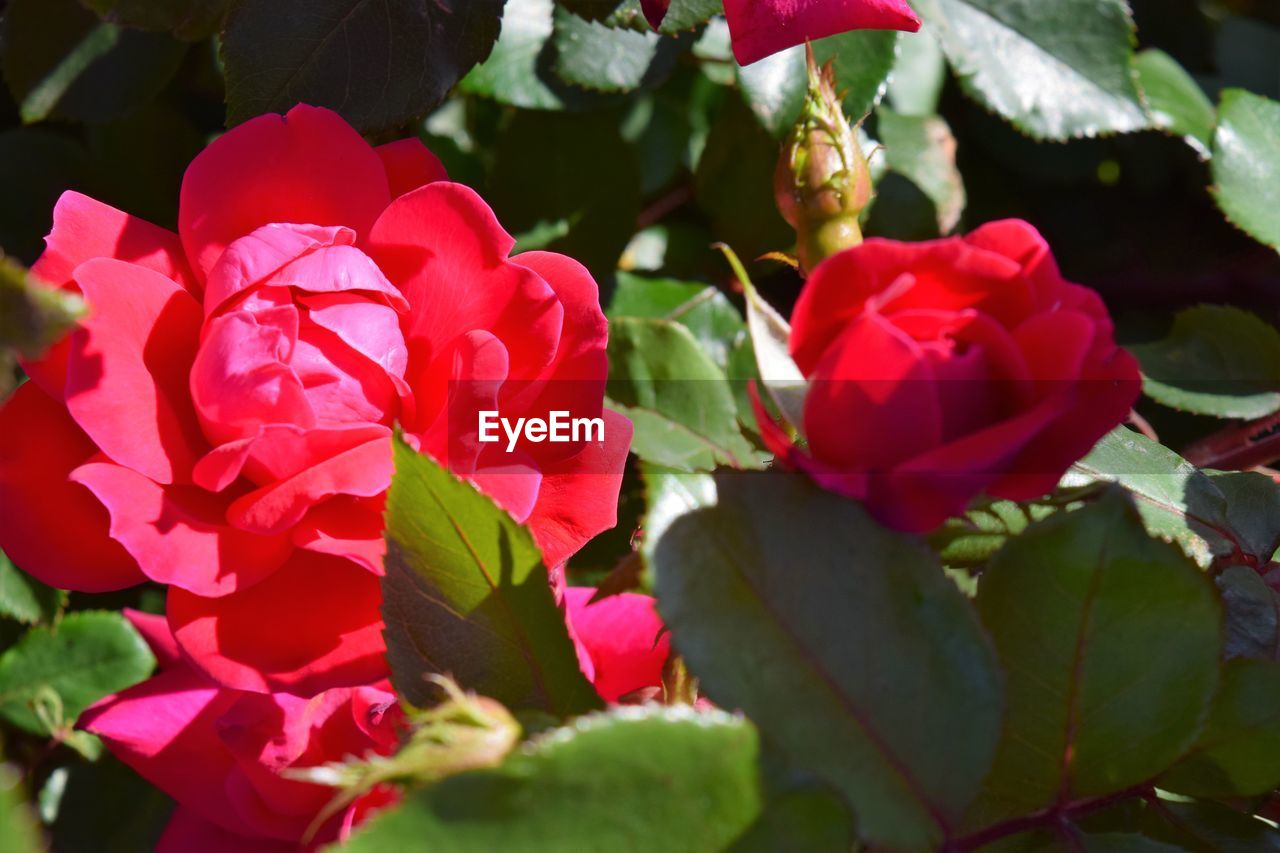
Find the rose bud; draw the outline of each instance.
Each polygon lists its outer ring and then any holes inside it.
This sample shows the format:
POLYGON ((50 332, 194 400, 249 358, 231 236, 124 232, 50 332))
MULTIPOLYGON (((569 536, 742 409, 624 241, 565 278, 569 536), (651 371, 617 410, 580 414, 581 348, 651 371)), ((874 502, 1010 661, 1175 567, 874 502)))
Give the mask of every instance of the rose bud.
POLYGON ((863 238, 858 218, 873 196, 870 170, 857 139, 855 128, 850 126, 835 88, 834 73, 830 63, 819 69, 810 46, 807 51, 809 89, 801 114, 781 152, 774 177, 775 198, 780 214, 797 232, 797 255, 802 273, 808 273, 827 257, 860 244, 863 238))

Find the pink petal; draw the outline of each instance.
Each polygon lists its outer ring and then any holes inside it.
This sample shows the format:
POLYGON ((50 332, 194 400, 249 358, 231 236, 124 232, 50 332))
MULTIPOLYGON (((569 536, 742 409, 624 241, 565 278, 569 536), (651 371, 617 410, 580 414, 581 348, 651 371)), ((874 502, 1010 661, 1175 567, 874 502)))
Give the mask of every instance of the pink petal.
POLYGON ((227 501, 198 488, 177 486, 163 487, 129 469, 105 462, 85 464, 72 472, 72 479, 88 487, 111 514, 111 535, 127 549, 150 580, 180 587, 196 594, 215 597, 251 586, 281 567, 294 548, 287 536, 266 537, 231 528, 226 522, 227 501))
POLYGON ((386 174, 381 161, 362 137, 334 112, 301 104, 284 116, 262 115, 230 130, 199 154, 186 171, 180 197, 179 229, 186 252, 200 277, 207 275, 227 246, 237 239, 268 223, 301 223, 324 226, 346 225, 363 238, 390 200, 386 174))
POLYGON ((338 686, 356 685, 375 681, 386 676, 380 612, 381 592, 378 578, 361 567, 339 558, 299 551, 292 559, 268 578, 247 590, 219 598, 202 598, 175 587, 170 587, 167 612, 176 640, 193 663, 215 681, 232 688, 257 692, 280 690, 303 694, 338 686))
POLYGON ((374 149, 382 161, 386 171, 391 197, 395 199, 419 187, 438 181, 448 181, 447 171, 438 158, 418 138, 407 138, 378 146, 374 149))
POLYGON ((201 320, 200 308, 191 295, 169 279, 153 271, 112 259, 93 259, 78 266, 75 276, 89 303, 90 313, 73 336, 65 397, 72 416, 101 449, 115 461, 162 483, 187 481, 195 461, 207 446, 189 399, 188 382, 201 320))
POLYGON ((147 613, 130 608, 124 608, 122 612, 147 643, 157 661, 158 669, 164 669, 186 665, 164 615, 147 613))
POLYGON ((554 570, 593 537, 617 524, 617 502, 632 434, 632 424, 626 417, 606 409, 602 414, 605 423, 604 442, 589 442, 578 455, 542 468, 542 482, 538 500, 526 523, 542 551, 546 565, 554 570))
POLYGON ((566 616, 579 643, 591 660, 594 686, 604 701, 613 702, 642 688, 661 686, 662 672, 670 652, 669 640, 651 597, 632 593, 624 593, 605 598, 593 604, 589 603, 596 589, 570 586, 565 592, 566 616))
POLYGON ((122 547, 108 536, 109 517, 105 509, 87 490, 69 479, 70 473, 98 451, 70 417, 61 403, 49 397, 32 381, 21 385, 0 410, 0 513, 0 547, 14 563, 43 582, 56 587, 96 593, 126 588, 145 581, 135 562, 122 547))
POLYGON ((920 20, 903 0, 725 0, 724 5, 732 39, 735 57, 740 65, 747 65, 787 48, 853 30, 871 29, 919 31, 920 20))

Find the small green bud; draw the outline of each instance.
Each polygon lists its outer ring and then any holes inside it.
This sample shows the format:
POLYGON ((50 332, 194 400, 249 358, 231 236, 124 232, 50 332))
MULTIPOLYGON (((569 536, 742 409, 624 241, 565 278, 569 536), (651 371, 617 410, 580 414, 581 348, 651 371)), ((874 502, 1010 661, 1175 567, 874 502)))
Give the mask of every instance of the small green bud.
POLYGON ((807 273, 824 259, 863 242, 859 216, 869 203, 873 194, 870 170, 857 139, 856 125, 851 126, 843 111, 831 64, 818 68, 812 49, 807 47, 809 88, 801 114, 781 152, 774 178, 775 197, 780 213, 797 232, 797 255, 801 271, 807 273))

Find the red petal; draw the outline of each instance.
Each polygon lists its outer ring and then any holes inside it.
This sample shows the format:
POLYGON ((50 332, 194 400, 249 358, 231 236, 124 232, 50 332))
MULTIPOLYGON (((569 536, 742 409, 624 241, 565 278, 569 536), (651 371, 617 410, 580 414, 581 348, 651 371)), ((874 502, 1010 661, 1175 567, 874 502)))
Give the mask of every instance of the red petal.
POLYGON ((746 65, 790 47, 853 30, 868 29, 901 30, 915 33, 920 27, 920 20, 904 0, 725 0, 724 5, 733 43, 734 54, 739 64, 746 65))
POLYGON ((91 490, 111 514, 111 535, 128 550, 148 577, 159 583, 175 585, 200 595, 215 597, 251 586, 281 567, 294 548, 286 536, 266 537, 232 528, 226 522, 227 501, 196 487, 162 486, 123 466, 99 462, 80 466, 71 477, 91 490))
POLYGON ((298 853, 298 843, 257 837, 252 838, 235 833, 204 819, 190 809, 179 805, 173 812, 155 848, 155 853, 298 853))
POLYGON ((391 199, 382 162, 360 135, 333 111, 300 104, 285 116, 263 115, 235 127, 209 145, 188 167, 181 190, 179 228, 183 244, 199 276, 205 277, 229 244, 268 223, 292 223, 325 226, 346 225, 363 238, 391 199))
POLYGON ((14 563, 50 586, 89 592, 104 592, 132 586, 146 580, 129 554, 108 535, 109 515, 100 503, 83 487, 69 480, 69 473, 98 451, 71 419, 63 406, 30 382, 20 386, 0 410, 0 505, 0 547, 14 563))
POLYGON ((340 496, 324 502, 312 508, 292 532, 293 540, 298 547, 319 553, 348 558, 376 575, 382 575, 385 550, 383 510, 384 501, 380 499, 367 500, 340 496))
POLYGON ((535 379, 553 358, 562 332, 564 310, 550 286, 536 273, 506 259, 515 241, 501 228, 489 206, 473 191, 456 183, 433 183, 396 199, 374 225, 368 251, 389 279, 400 288, 413 308, 404 326, 411 357, 407 377, 416 394, 431 373, 449 374, 448 367, 436 363, 457 336, 476 330, 489 331, 508 348, 516 379, 535 379))
POLYGON ((284 691, 309 694, 331 687, 369 683, 386 676, 380 614, 381 592, 378 578, 350 561, 299 551, 281 569, 250 589, 220 598, 202 598, 177 588, 170 588, 167 613, 177 641, 192 661, 212 678, 229 687, 257 692, 284 691))
POLYGON ((606 410, 602 413, 605 423, 604 442, 589 442, 579 454, 544 468, 538 501, 526 523, 542 551, 546 565, 551 569, 561 564, 593 537, 616 525, 618 497, 633 430, 631 422, 622 415, 606 410))
POLYGON ((202 317, 197 301, 171 280, 152 271, 117 260, 96 258, 77 267, 76 279, 84 292, 91 312, 73 336, 65 397, 72 417, 110 458, 162 483, 189 481, 191 468, 207 446, 192 408, 188 384, 202 317))
POLYGON ((627 593, 611 596, 593 604, 589 603, 596 589, 570 586, 565 592, 567 618, 579 643, 590 658, 594 672, 593 684, 604 701, 613 702, 628 694, 646 687, 661 686, 662 671, 670 652, 669 636, 663 631, 663 624, 656 611, 654 600, 649 596, 627 593))
POLYGON ((409 138, 377 146, 374 150, 381 159, 386 172, 392 200, 422 186, 439 181, 448 181, 447 171, 438 158, 418 138, 409 138))
POLYGON ((130 608, 124 608, 122 612, 147 643, 150 649, 157 659, 158 668, 163 669, 185 664, 167 621, 163 615, 147 613, 130 608))

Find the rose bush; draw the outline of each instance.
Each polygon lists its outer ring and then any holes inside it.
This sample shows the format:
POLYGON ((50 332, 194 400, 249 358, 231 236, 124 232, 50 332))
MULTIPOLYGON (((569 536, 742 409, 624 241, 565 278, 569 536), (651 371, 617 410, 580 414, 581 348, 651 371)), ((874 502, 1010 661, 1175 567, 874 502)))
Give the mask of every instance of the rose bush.
POLYGON ((224 134, 193 161, 184 176, 177 235, 73 192, 59 200, 46 250, 32 271, 47 283, 83 294, 89 314, 68 341, 27 369, 32 378, 0 412, 0 427, 15 438, 0 449, 0 547, 25 569, 54 586, 94 592, 122 588, 147 579, 169 585, 168 618, 185 656, 206 675, 234 690, 308 692, 372 682, 386 674, 379 616, 383 501, 392 473, 390 441, 397 423, 409 441, 478 486, 529 528, 553 568, 616 519, 616 499, 630 436, 630 422, 603 409, 607 332, 594 281, 581 264, 545 251, 509 257, 514 242, 476 192, 448 181, 437 159, 415 138, 373 148, 332 111, 301 106, 284 116, 260 116, 224 134), (605 419, 604 442, 483 444, 476 440, 476 411, 544 417, 552 410, 605 419))
POLYGON ((1052 491, 1066 469, 1127 416, 1141 389, 1137 361, 1116 345, 1109 313, 1095 292, 1064 280, 1046 242, 1032 226, 1016 220, 985 225, 965 237, 910 244, 875 238, 823 261, 808 280, 793 313, 790 353, 810 384, 803 412, 804 447, 798 446, 758 407, 762 433, 779 460, 808 474, 824 488, 861 500, 881 522, 906 531, 927 531, 961 510, 978 494, 1025 501, 1052 491))
MULTIPOLYGON (((243 691, 224 687, 190 665, 163 618, 128 610, 126 614, 148 642, 161 670, 149 680, 98 702, 83 715, 79 725, 100 737, 115 755, 179 803, 156 849, 164 853, 203 851, 293 851, 337 794, 335 789, 290 777, 290 773, 352 758, 392 754, 401 740, 403 713, 386 679, 362 686, 330 688, 311 696, 243 691)), ((584 673, 605 701, 615 701, 637 691, 659 688, 670 645, 649 597, 625 593, 590 604, 595 589, 571 587, 565 591, 566 615, 584 673)), ((362 794, 321 826, 314 839, 317 845, 344 836, 370 813, 398 799, 393 788, 381 786, 362 794)))
MULTIPOLYGON (((922 23, 905 0, 725 0, 724 11, 731 34, 734 56, 739 64, 746 65, 793 46, 854 30, 875 29, 917 31, 922 23)), ((670 6, 670 0, 644 0, 642 5, 650 23, 655 29, 660 25, 670 6)))

